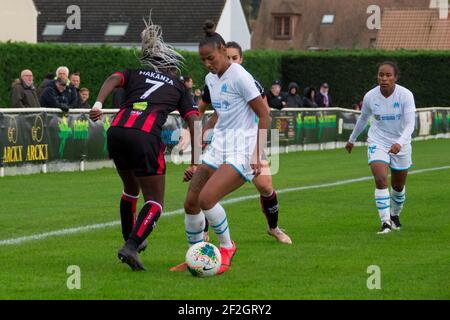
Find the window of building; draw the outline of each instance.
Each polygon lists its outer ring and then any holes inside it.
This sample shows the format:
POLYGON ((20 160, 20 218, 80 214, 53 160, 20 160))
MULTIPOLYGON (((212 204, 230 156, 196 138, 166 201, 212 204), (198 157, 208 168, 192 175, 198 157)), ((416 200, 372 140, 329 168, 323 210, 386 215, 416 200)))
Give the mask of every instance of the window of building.
POLYGON ((128 29, 128 23, 109 23, 107 29, 105 33, 105 36, 124 36, 126 33, 128 29))
POLYGON ((291 39, 292 37, 292 17, 288 15, 284 15, 286 16, 274 16, 273 19, 273 31, 274 39, 291 39))
POLYGON ((334 21, 334 17, 336 17, 332 14, 324 14, 322 20, 322 24, 332 24, 334 21))
POLYGON ((60 36, 64 33, 65 27, 65 23, 47 23, 44 28, 43 32, 42 33, 43 36, 60 36))

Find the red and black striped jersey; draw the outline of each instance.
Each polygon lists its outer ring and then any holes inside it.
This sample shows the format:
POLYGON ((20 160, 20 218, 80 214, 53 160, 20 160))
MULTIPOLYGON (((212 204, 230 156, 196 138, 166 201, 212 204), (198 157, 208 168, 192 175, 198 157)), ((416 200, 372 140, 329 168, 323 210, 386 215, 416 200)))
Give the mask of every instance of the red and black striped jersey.
POLYGON ((122 77, 121 86, 125 91, 125 101, 116 115, 111 126, 140 129, 145 132, 160 136, 162 128, 167 119, 169 113, 173 111, 178 110, 185 121, 190 114, 198 114, 198 110, 193 105, 192 98, 182 82, 174 76, 164 73, 143 69, 137 69, 135 70, 127 69, 116 73, 122 77))

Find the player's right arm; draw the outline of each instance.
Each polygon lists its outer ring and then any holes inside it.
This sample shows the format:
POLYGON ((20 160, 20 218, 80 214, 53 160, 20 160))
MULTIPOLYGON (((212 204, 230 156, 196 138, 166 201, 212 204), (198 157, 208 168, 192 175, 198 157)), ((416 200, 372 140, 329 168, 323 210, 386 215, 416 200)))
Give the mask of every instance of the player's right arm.
POLYGON ((354 145, 358 137, 365 128, 367 124, 371 114, 371 111, 367 95, 364 98, 360 116, 350 137, 349 140, 344 148, 349 152, 347 153, 351 153, 354 145))
POLYGON ((96 101, 89 114, 91 120, 96 121, 102 116, 102 111, 101 111, 103 103, 114 88, 122 86, 124 81, 124 76, 120 73, 114 73, 107 78, 104 82, 97 97, 96 101))

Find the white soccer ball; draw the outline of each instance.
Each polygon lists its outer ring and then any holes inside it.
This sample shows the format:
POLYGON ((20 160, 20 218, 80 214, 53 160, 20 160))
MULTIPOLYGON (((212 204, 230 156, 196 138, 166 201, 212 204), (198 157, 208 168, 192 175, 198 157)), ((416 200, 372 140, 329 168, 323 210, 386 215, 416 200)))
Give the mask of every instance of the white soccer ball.
POLYGON ((218 248, 212 244, 207 242, 202 242, 195 244, 189 248, 186 254, 186 261, 188 268, 192 275, 200 277, 207 277, 216 275, 221 265, 221 256, 220 252, 218 248))

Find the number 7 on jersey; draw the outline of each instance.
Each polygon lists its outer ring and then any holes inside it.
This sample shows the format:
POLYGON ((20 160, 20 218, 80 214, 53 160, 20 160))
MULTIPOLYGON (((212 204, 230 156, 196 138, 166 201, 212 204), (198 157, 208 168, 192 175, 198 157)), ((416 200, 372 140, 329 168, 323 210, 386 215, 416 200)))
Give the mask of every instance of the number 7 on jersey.
POLYGON ((153 85, 139 98, 142 99, 146 99, 155 91, 159 88, 164 85, 164 82, 157 81, 151 80, 147 78, 146 81, 146 83, 149 83, 153 85))

